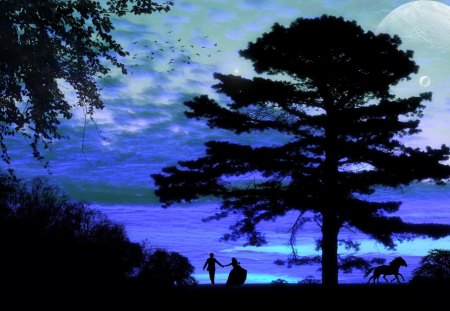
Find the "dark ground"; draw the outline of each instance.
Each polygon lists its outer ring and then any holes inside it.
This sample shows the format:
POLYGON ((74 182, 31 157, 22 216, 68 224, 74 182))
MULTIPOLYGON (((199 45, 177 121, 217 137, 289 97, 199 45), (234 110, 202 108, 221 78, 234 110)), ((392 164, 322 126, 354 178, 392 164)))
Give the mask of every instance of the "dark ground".
POLYGON ((334 289, 327 289, 319 285, 284 284, 283 285, 263 284, 245 284, 240 287, 227 287, 223 285, 201 285, 172 293, 161 300, 161 305, 168 307, 174 304, 183 305, 183 301, 188 305, 197 306, 206 309, 219 309, 233 307, 252 309, 270 309, 279 310, 287 308, 302 310, 314 308, 343 310, 347 309, 372 310, 384 310, 412 308, 416 311, 418 307, 428 309, 435 305, 447 311, 450 306, 450 286, 415 286, 408 284, 352 284, 340 285, 334 289))
POLYGON ((450 303, 450 285, 428 285, 414 286, 408 283, 396 284, 381 284, 342 284, 333 289, 324 289, 321 285, 291 284, 245 284, 239 287, 228 287, 224 285, 204 285, 168 290, 137 290, 133 289, 116 291, 88 290, 79 289, 76 294, 61 289, 53 292, 41 292, 37 291, 30 294, 5 297, 11 299, 7 305, 19 310, 25 305, 34 309, 39 308, 65 310, 209 310, 282 310, 286 309, 305 310, 404 310, 408 309, 421 310, 448 310, 450 303))

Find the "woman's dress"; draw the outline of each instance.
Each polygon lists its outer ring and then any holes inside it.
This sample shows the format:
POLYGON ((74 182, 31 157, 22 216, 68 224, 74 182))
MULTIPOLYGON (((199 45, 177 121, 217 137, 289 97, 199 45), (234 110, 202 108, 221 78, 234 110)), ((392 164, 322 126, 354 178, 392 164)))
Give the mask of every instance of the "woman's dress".
POLYGON ((226 283, 227 286, 233 286, 240 285, 244 284, 245 281, 247 276, 247 270, 243 268, 238 264, 234 265, 233 264, 233 268, 230 272, 226 283))

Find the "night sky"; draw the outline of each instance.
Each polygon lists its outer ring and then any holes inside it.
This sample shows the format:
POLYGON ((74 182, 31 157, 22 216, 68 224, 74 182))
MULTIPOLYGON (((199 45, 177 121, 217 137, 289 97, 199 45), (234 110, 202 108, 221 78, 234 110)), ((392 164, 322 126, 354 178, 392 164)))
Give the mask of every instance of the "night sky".
MULTIPOLYGON (((420 69, 411 79, 396 86, 398 96, 412 96, 424 91, 433 91, 433 100, 426 103, 425 115, 421 122, 422 133, 410 138, 411 145, 422 147, 428 145, 435 147, 450 143, 450 89, 448 85, 450 74, 450 37, 450 1, 310 1, 255 1, 196 0, 192 1, 177 1, 170 13, 156 13, 149 16, 129 16, 116 21, 114 35, 131 54, 124 61, 128 66, 128 75, 123 76, 116 69, 99 81, 106 108, 95 114, 96 127, 90 120, 85 124, 83 110, 75 111, 76 118, 62 123, 61 132, 70 138, 54 144, 52 152, 45 154, 50 161, 52 177, 76 198, 92 200, 136 200, 134 194, 108 197, 108 193, 92 194, 95 185, 116 188, 131 187, 130 191, 142 193, 142 198, 152 194, 152 182, 149 175, 160 171, 162 167, 174 164, 177 160, 191 158, 202 154, 205 141, 226 136, 228 132, 210 131, 204 124, 187 119, 184 115, 184 101, 200 94, 207 94, 217 99, 218 95, 212 92, 211 85, 217 83, 212 76, 215 72, 251 77, 255 75, 249 62, 239 56, 237 52, 270 28, 276 22, 287 25, 298 17, 316 17, 322 14, 336 15, 355 21, 367 31, 399 33, 404 40, 405 49, 413 49, 420 69), (125 179, 128 186, 121 185, 125 179), (83 131, 86 136, 83 143, 83 131)), ((23 140, 18 139, 12 151, 13 162, 20 176, 48 175, 41 164, 30 158, 23 140)), ((64 85, 69 99, 74 95, 64 85)))

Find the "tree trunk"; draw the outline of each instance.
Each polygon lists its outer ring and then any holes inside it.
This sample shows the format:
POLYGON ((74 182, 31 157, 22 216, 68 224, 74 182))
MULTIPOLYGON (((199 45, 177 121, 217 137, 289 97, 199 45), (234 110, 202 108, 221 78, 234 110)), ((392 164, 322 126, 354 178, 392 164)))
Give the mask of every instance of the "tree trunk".
POLYGON ((327 122, 325 128, 325 151, 326 155, 324 163, 324 185, 322 218, 322 285, 327 288, 336 288, 338 284, 338 259, 337 254, 339 225, 338 227, 337 207, 338 197, 337 193, 338 175, 338 156, 336 123, 337 119, 335 115, 335 104, 330 100, 325 100, 325 107, 327 115, 327 122))
POLYGON ((336 288, 338 284, 338 232, 337 217, 335 211, 332 209, 328 209, 323 213, 322 232, 322 285, 327 288, 336 288))

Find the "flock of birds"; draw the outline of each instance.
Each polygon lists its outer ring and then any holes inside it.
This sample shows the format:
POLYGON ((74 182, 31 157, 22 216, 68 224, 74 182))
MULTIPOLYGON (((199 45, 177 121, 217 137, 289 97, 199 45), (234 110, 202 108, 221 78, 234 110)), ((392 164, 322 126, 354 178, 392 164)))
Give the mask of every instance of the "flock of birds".
MULTIPOLYGON (((154 40, 136 40, 132 42, 133 49, 129 49, 132 53, 131 60, 129 67, 133 68, 141 66, 147 61, 151 61, 156 60, 165 63, 166 66, 161 66, 169 73, 175 71, 176 68, 183 64, 188 65, 203 58, 210 58, 215 54, 224 52, 218 47, 218 42, 213 42, 208 39, 209 35, 203 35, 198 41, 202 42, 201 44, 185 43, 180 37, 172 40, 168 39, 164 41, 154 40)), ((167 33, 169 38, 173 31, 170 31, 167 33)))

